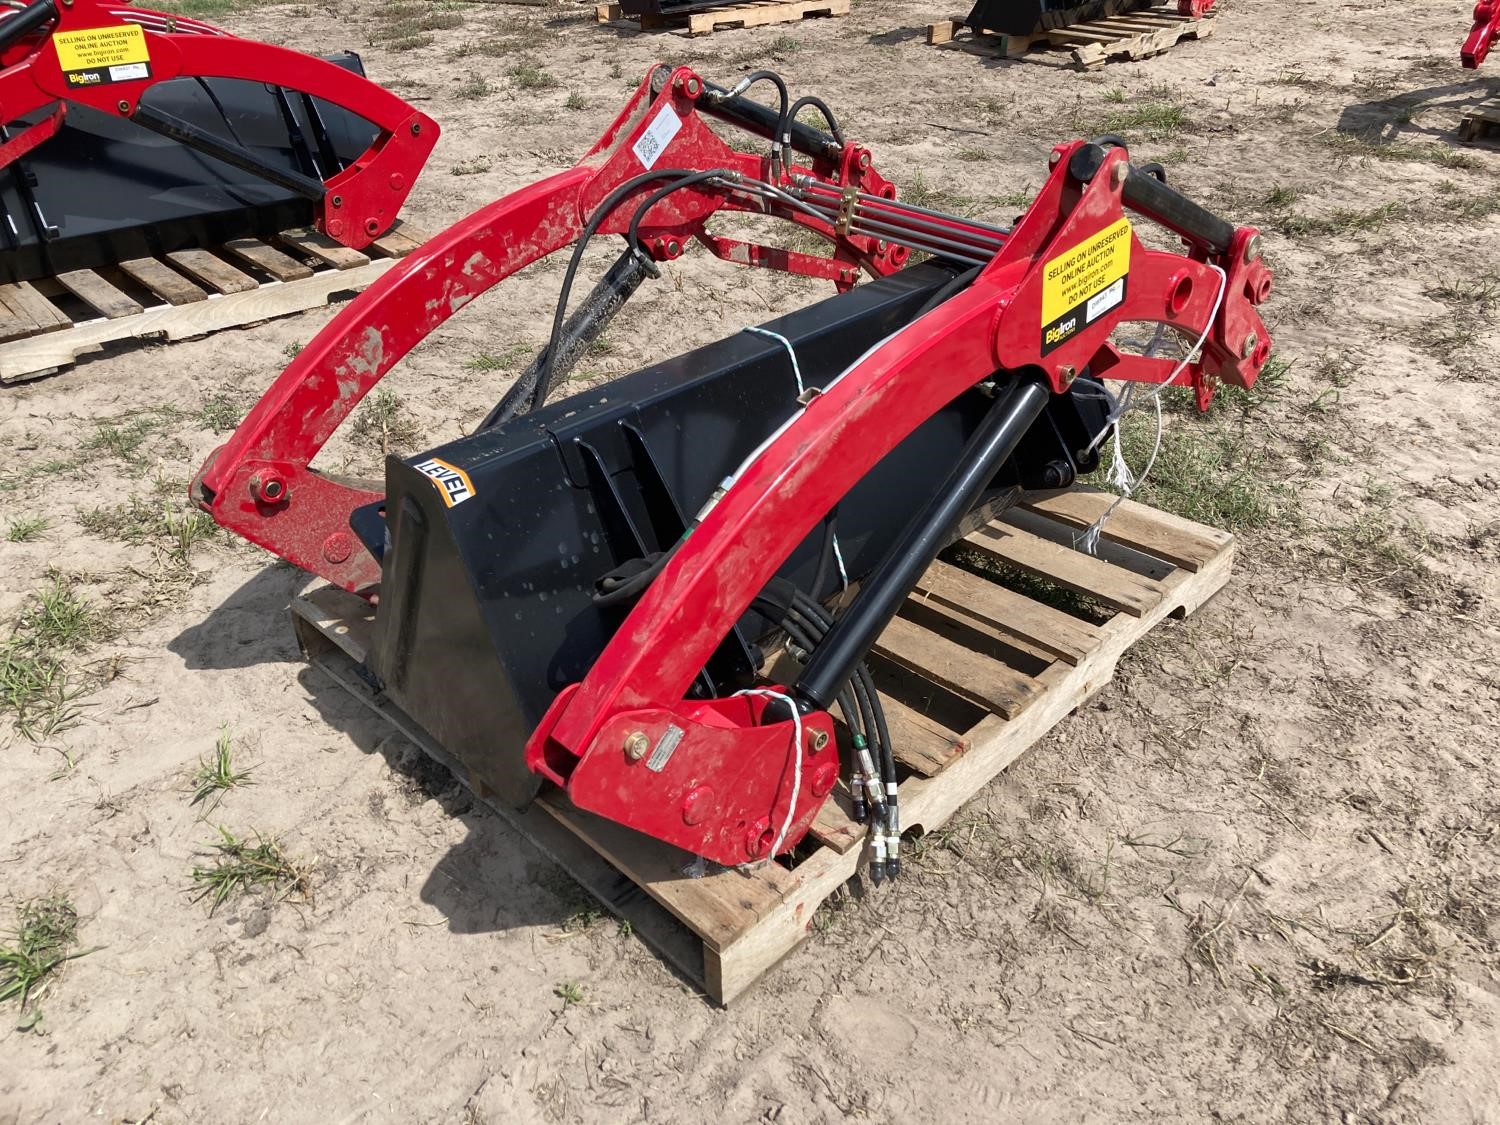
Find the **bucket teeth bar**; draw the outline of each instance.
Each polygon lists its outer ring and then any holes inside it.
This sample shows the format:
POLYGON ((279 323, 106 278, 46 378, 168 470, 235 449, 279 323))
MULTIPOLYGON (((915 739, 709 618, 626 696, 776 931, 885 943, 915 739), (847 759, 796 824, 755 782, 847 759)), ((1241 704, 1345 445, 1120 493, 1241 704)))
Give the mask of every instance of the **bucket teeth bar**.
POLYGON ((144 127, 311 202, 317 229, 346 246, 360 250, 389 230, 439 136, 436 122, 351 69, 278 46, 239 38, 198 20, 95 0, 33 0, 27 6, 0 14, 0 124, 9 131, 0 144, 0 173, 59 134, 69 113, 102 115, 144 127), (142 102, 148 91, 178 79, 239 80, 272 88, 280 106, 278 125, 286 126, 289 146, 305 167, 301 171, 162 109, 159 99, 142 102), (337 107, 373 127, 374 139, 348 160, 314 173, 333 151, 315 102, 337 107), (305 137, 287 92, 298 93, 312 138, 305 137))
POLYGON ((576 805, 725 865, 765 859, 797 846, 841 773, 832 704, 872 739, 861 765, 889 875, 899 870, 894 765, 863 657, 922 569, 967 518, 1032 490, 1064 488, 1098 464, 1097 441, 1112 420, 1102 379, 1189 388, 1204 409, 1221 383, 1252 386, 1272 346, 1257 310, 1273 287, 1255 229, 1229 224, 1131 163, 1126 150, 1110 140, 1058 144, 1038 196, 1010 229, 906 204, 816 98, 828 131, 807 127, 780 77, 760 71, 730 90, 708 84, 689 67, 655 67, 581 163, 496 201, 426 244, 349 305, 297 357, 193 483, 194 498, 224 526, 377 603, 370 673, 493 791, 521 804, 545 781, 564 788, 576 805), (387 464, 387 494, 355 488, 309 469, 323 443, 391 366, 468 302, 530 263, 565 248, 573 251, 548 348, 484 429, 439 449, 387 464), (648 274, 641 263, 676 258, 696 241, 724 260, 833 281, 838 297, 615 383, 610 392, 543 406, 552 378, 648 274), (733 211, 769 215, 819 233, 832 247, 824 257, 713 235, 708 221, 733 211), (626 253, 571 319, 564 312, 583 246, 596 235, 624 235, 626 253), (806 668, 789 687, 758 681, 759 649, 779 621, 806 668), (1117 330, 1138 321, 1184 341, 1181 361, 1124 348, 1117 330), (1148 249, 1134 227, 1149 219, 1182 237, 1184 253, 1148 249), (709 117, 771 142, 733 149, 705 120, 709 117), (821 601, 853 582, 861 583, 836 620, 821 601), (747 99, 749 84, 775 87, 777 109, 747 99), (904 269, 916 249, 935 260, 904 269))

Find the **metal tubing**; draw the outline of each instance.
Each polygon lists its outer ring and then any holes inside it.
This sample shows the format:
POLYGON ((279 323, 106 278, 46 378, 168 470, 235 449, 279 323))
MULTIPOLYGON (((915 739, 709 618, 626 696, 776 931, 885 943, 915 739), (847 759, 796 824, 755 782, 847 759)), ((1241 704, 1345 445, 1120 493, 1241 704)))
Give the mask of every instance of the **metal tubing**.
POLYGON ((854 601, 824 636, 792 690, 800 705, 826 711, 921 576, 971 509, 1045 407, 1051 395, 1048 386, 1037 380, 1016 380, 997 400, 966 444, 960 458, 924 508, 911 521, 865 581, 854 601))
MULTIPOLYGON (((972 240, 975 249, 982 249, 994 254, 1004 245, 1004 240, 977 230, 968 230, 949 224, 934 223, 914 215, 903 213, 900 209, 875 211, 857 206, 851 213, 852 220, 858 222, 877 222, 885 224, 887 220, 900 220, 899 224, 894 222, 887 224, 894 228, 918 230, 926 234, 941 236, 959 236, 972 240)), ((807 199, 802 201, 814 207, 837 214, 837 210, 820 198, 807 199)))
MULTIPOLYGON (((922 215, 963 224, 987 231, 1001 237, 1008 237, 1011 232, 1009 228, 999 227, 976 220, 964 219, 939 211, 898 200, 893 200, 863 192, 857 192, 856 197, 862 202, 869 202, 889 207, 912 211, 922 215)), ((798 176, 793 178, 793 184, 805 190, 822 189, 826 186, 808 177, 798 176)), ((842 198, 836 189, 827 188, 828 193, 835 199, 842 198)))

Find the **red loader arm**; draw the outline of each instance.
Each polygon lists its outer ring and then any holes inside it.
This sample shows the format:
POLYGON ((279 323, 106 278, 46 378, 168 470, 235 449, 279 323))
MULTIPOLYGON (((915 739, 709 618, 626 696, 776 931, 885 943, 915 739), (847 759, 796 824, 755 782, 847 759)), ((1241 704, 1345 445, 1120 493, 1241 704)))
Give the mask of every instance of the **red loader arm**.
POLYGON ((322 183, 293 173, 271 171, 265 177, 315 201, 318 228, 345 245, 362 249, 391 226, 439 136, 437 123, 390 92, 332 63, 282 47, 235 37, 208 24, 164 13, 86 0, 38 0, 0 20, 0 124, 8 123, 57 102, 55 111, 0 147, 1 168, 56 134, 71 103, 119 115, 241 167, 262 170, 253 153, 154 111, 140 101, 151 85, 180 77, 240 79, 288 88, 333 103, 374 124, 381 131, 366 153, 322 183))
POLYGON ((1500 36, 1500 0, 1479 0, 1474 10, 1474 25, 1461 50, 1462 66, 1474 70, 1484 62, 1497 36, 1500 36))

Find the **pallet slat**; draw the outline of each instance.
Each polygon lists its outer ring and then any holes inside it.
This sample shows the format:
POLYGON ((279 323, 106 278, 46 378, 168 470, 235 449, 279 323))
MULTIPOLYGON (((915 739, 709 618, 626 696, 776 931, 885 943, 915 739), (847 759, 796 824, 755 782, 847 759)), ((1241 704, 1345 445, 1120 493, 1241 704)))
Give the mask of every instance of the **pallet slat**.
POLYGON ((930 566, 913 593, 917 599, 929 600, 982 621, 999 631, 1075 664, 1098 644, 1098 629, 1089 623, 1057 609, 1035 601, 1005 587, 940 561, 930 566))
POLYGON ((307 278, 313 276, 313 269, 257 239, 235 239, 223 244, 226 251, 263 270, 278 281, 285 282, 307 278))
POLYGON ((168 253, 165 257, 172 263, 220 294, 229 294, 253 291, 259 287, 254 278, 233 267, 207 250, 199 249, 188 249, 168 253))
POLYGON ((1164 593, 1160 584, 1080 552, 1049 541, 1022 529, 993 524, 965 537, 964 542, 996 559, 1063 587, 1093 598, 1112 608, 1140 617, 1159 603, 1164 593))
MULTIPOLYGON (((1117 504, 1101 531, 1101 538, 1120 543, 1160 558, 1182 568, 1196 571, 1222 551, 1233 539, 1228 533, 1205 527, 1126 499, 1117 504)), ((1119 498, 1109 493, 1078 489, 1058 496, 1027 504, 1028 508, 1080 530, 1090 527, 1119 498)))
POLYGON ((189 304, 208 299, 208 292, 156 258, 144 258, 124 261, 120 263, 121 270, 162 299, 175 306, 189 304))
POLYGON ((367 254, 346 247, 318 231, 308 228, 298 228, 278 233, 277 240, 287 246, 339 270, 353 269, 368 264, 371 259, 367 254))
MULTIPOLYGON (((859 871, 863 860, 862 833, 843 806, 826 805, 810 835, 812 850, 789 866, 774 862, 730 870, 697 862, 682 851, 576 809, 556 790, 546 790, 529 811, 497 807, 498 813, 593 892, 607 908, 630 920, 636 932, 701 984, 712 999, 729 1004, 805 939, 818 906, 859 871), (640 893, 634 896, 610 872, 623 872, 640 893)), ((1048 731, 1108 683, 1122 654, 1169 615, 1192 612, 1227 582, 1233 557, 1233 539, 1195 524, 1164 518, 1162 535, 1192 543, 1219 542, 1221 548, 1195 570, 1176 568, 1157 584, 1155 600, 1138 614, 1123 610, 1093 630, 1091 646, 1072 663, 1059 657, 1030 680, 1036 687, 1028 705, 1011 715, 989 714, 964 733, 952 732, 892 698, 884 701, 899 756, 903 741, 920 742, 932 768, 902 782, 901 803, 904 826, 933 832, 1048 731)), ((467 773, 386 698, 375 693, 357 673, 373 623, 369 604, 340 590, 325 587, 293 602, 293 618, 306 656, 342 687, 389 720, 463 779, 467 773)), ((1004 665, 974 652, 966 652, 968 691, 1004 665)), ((918 674, 935 682, 960 678, 957 667, 945 674, 926 667, 918 674)), ((1018 539, 1013 529, 992 523, 1001 541, 1018 539)), ((1143 531, 1152 511, 1133 512, 1143 531)), ((1094 566, 1110 567, 1109 562, 1078 555, 1094 566)), ((942 584, 930 575, 923 580, 926 589, 942 584)), ((1123 570, 1125 587, 1140 576, 1123 570)), ((1040 539, 1070 556, 1078 553, 1040 539)))
POLYGON ((1040 689, 1033 679, 998 661, 971 651, 949 638, 897 617, 891 621, 874 645, 873 652, 908 670, 918 673, 956 695, 1007 718, 1019 714, 1040 689))
POLYGON ((143 308, 139 303, 91 270, 76 270, 56 275, 56 281, 109 320, 142 312, 143 308))
POLYGON ((64 313, 38 291, 36 287, 26 281, 12 284, 0 285, 0 302, 6 306, 11 317, 30 324, 30 333, 51 333, 71 327, 71 322, 64 313))
POLYGON ((852 0, 756 0, 752 2, 678 14, 645 13, 637 17, 625 16, 619 3, 596 4, 595 16, 598 23, 636 22, 642 30, 682 31, 690 37, 709 34, 717 30, 748 28, 798 21, 804 18, 818 16, 834 17, 848 15, 852 0))
POLYGON ((39 282, 54 296, 70 291, 96 312, 75 323, 34 284, 0 285, 0 384, 52 373, 111 343, 135 340, 177 341, 320 307, 367 287, 419 244, 424 236, 412 226, 398 221, 383 244, 382 257, 374 258, 301 231, 286 232, 279 241, 317 264, 313 267, 262 240, 238 239, 219 248, 254 267, 258 276, 250 276, 207 250, 183 250, 158 258, 131 259, 118 264, 122 273, 150 292, 159 303, 142 304, 96 271, 76 271, 39 282))

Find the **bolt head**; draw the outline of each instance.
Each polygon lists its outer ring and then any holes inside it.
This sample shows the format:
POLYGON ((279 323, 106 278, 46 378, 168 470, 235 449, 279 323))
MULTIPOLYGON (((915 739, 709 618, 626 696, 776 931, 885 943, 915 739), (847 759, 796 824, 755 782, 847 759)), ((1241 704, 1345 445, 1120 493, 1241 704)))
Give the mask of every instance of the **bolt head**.
POLYGON ((129 101, 123 99, 117 102, 117 110, 123 115, 128 115, 131 111, 131 109, 129 101))
POLYGON ((710 786, 697 786, 688 792, 683 801, 682 817, 685 824, 695 825, 705 820, 714 808, 714 792, 710 786))
POLYGON ((1246 336, 1242 346, 1242 358, 1250 358, 1254 353, 1259 341, 1256 333, 1252 332, 1246 336))
POLYGON ((1076 371, 1074 367, 1070 365, 1064 365, 1058 370, 1059 379, 1064 387, 1070 386, 1076 380, 1076 371))
POLYGON ((1260 234, 1254 234, 1246 243, 1244 251, 1244 260, 1246 264, 1252 263, 1260 258, 1262 254, 1262 244, 1260 234))
POLYGON ((650 748, 651 741, 648 735, 641 731, 634 731, 627 736, 624 742, 624 752, 631 761, 638 761, 644 757, 650 748))
POLYGON ((810 730, 807 741, 810 754, 820 752, 827 746, 829 739, 827 732, 819 729, 810 730))
POLYGON ((1124 160, 1116 164, 1112 173, 1112 178, 1114 186, 1118 188, 1124 185, 1129 175, 1129 166, 1124 160))

